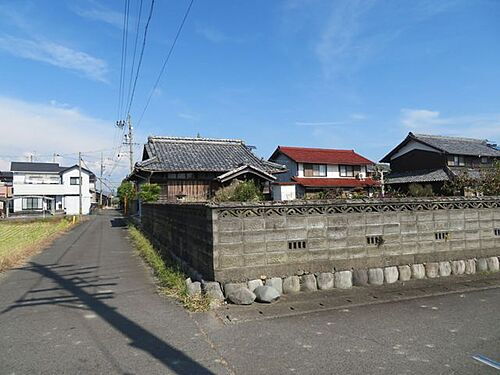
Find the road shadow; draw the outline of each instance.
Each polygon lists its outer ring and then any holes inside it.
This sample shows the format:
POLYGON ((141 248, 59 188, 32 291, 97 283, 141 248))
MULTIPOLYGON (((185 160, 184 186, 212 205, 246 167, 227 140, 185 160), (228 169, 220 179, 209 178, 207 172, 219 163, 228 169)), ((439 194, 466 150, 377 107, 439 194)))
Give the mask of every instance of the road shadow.
POLYGON ((99 276, 89 277, 84 276, 87 272, 91 272, 98 267, 73 268, 61 265, 45 265, 30 261, 30 266, 23 267, 22 270, 36 273, 54 282, 58 285, 52 288, 38 289, 31 290, 3 311, 0 314, 4 314, 12 310, 29 306, 44 305, 57 305, 65 307, 83 309, 94 312, 115 329, 131 340, 130 345, 147 353, 160 362, 174 373, 183 375, 200 374, 214 374, 212 372, 179 350, 176 349, 152 333, 120 313, 116 309, 106 304, 105 300, 114 298, 113 292, 89 293, 84 288, 116 285, 107 278, 104 283, 100 282, 99 276), (59 295, 38 297, 36 293, 55 292, 61 291, 69 293, 64 296, 59 295))
POLYGON ((127 223, 125 219, 120 217, 116 218, 114 218, 110 220, 112 228, 123 228, 127 226, 127 223))

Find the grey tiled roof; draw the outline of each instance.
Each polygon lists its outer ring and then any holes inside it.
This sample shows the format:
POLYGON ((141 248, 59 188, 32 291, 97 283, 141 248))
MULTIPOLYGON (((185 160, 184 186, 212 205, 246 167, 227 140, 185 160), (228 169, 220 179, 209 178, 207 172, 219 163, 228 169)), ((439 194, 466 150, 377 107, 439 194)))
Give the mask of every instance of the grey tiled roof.
POLYGON ((469 138, 455 137, 431 135, 419 134, 413 134, 414 138, 423 142, 431 146, 450 154, 484 156, 493 156, 500 157, 500 151, 499 151, 488 145, 486 140, 469 138))
POLYGON ((156 137, 149 137, 147 143, 144 147, 144 154, 147 158, 136 164, 137 168, 150 171, 161 171, 165 172, 188 171, 225 172, 234 169, 243 165, 249 165, 270 173, 275 173, 283 171, 284 167, 277 164, 262 160, 255 156, 245 144, 242 140, 197 138, 163 137, 154 136, 156 137))
POLYGON ((58 163, 52 163, 30 162, 11 162, 11 171, 28 172, 50 172, 59 173, 61 169, 60 168, 58 163))
POLYGON ((417 183, 447 181, 450 179, 448 175, 444 169, 437 169, 431 170, 427 169, 425 170, 420 170, 400 172, 395 172, 391 173, 385 177, 385 183, 388 184, 417 183))

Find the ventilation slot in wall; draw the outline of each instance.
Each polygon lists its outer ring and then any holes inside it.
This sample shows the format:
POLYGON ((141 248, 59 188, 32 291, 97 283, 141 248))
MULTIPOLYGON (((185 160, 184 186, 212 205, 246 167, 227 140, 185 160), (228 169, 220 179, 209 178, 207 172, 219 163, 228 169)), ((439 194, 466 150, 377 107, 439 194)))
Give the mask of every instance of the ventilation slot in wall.
POLYGON ((449 232, 436 232, 435 235, 435 239, 438 240, 448 240, 449 236, 449 232))
POLYGON ((494 235, 496 236, 500 236, 500 228, 495 228, 494 231, 494 235))
POLYGON ((384 242, 384 240, 382 236, 368 236, 366 237, 367 241, 367 244, 370 245, 375 245, 379 246, 383 244, 384 242))
POLYGON ((288 244, 288 248, 289 250, 296 249, 305 249, 306 247, 306 241, 300 240, 302 241, 289 241, 288 244))

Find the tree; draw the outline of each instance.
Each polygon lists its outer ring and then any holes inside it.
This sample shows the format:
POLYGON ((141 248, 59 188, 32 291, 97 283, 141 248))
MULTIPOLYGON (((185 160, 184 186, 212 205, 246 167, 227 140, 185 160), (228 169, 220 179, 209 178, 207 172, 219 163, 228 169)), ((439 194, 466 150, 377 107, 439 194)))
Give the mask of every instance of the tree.
POLYGON ((121 185, 119 186, 117 190, 117 194, 124 208, 124 213, 126 216, 129 203, 131 201, 136 197, 136 193, 134 184, 132 182, 128 181, 122 181, 121 185))
POLYGON ((471 190, 478 187, 478 181, 470 177, 467 171, 463 171, 465 172, 460 173, 455 176, 450 180, 445 182, 442 189, 443 193, 447 195, 456 196, 460 196, 464 195, 466 191, 471 190))
POLYGON ((482 194, 486 196, 496 196, 500 195, 500 161, 495 161, 492 167, 485 170, 480 181, 479 189, 482 194))
POLYGON ((140 186, 139 197, 143 202, 156 202, 159 198, 161 190, 160 186, 157 184, 153 184, 147 183, 140 186))

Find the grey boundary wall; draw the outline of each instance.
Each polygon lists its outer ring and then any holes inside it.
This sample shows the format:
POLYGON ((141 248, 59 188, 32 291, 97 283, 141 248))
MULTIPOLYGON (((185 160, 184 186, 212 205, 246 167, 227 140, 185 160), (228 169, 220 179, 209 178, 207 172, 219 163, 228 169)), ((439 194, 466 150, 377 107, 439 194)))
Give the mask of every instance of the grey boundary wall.
POLYGON ((453 198, 357 200, 271 202, 231 204, 144 204, 142 220, 143 229, 156 246, 178 259, 187 267, 198 271, 204 279, 225 282, 326 272, 492 257, 500 255, 500 197, 468 198, 453 198))

